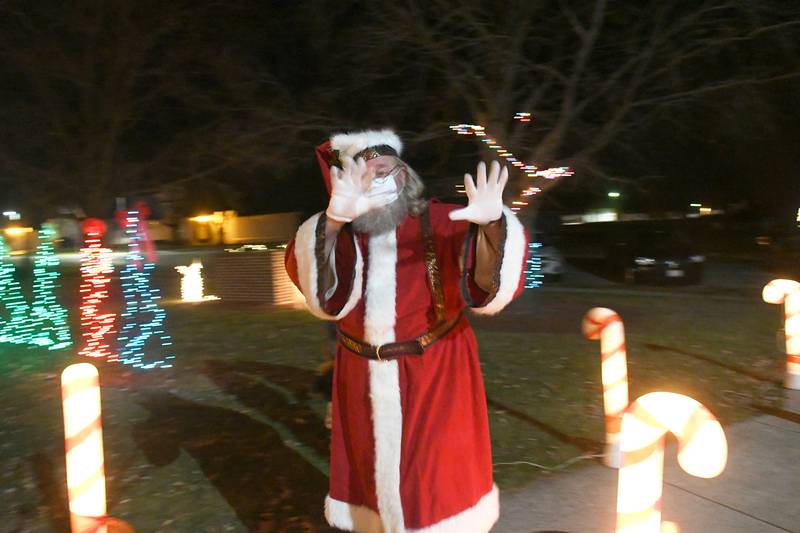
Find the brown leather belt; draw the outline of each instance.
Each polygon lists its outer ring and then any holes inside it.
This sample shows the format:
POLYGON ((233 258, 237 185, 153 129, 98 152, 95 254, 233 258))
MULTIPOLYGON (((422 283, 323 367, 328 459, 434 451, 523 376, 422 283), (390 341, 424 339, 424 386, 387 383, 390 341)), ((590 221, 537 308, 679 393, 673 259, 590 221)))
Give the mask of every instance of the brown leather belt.
POLYGON ((378 360, 392 359, 406 355, 422 355, 426 347, 432 344, 439 339, 447 335, 460 320, 462 316, 461 311, 451 319, 438 323, 424 334, 408 341, 388 343, 378 346, 364 343, 348 335, 339 329, 339 340, 343 346, 360 356, 371 359, 378 360))

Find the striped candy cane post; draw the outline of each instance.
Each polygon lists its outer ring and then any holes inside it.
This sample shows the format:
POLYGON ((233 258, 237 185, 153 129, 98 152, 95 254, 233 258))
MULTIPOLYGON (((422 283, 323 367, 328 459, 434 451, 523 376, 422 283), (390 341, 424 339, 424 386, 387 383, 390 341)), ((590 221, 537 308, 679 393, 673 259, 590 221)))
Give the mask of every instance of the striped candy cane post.
POLYGON ((622 414, 628 405, 628 383, 624 326, 618 314, 610 309, 597 307, 588 311, 582 322, 582 332, 590 340, 600 339, 601 355, 601 366, 606 434, 606 447, 603 460, 606 465, 615 468, 619 468, 619 435, 622 414))
POLYGON ((786 373, 784 385, 786 389, 800 390, 800 283, 794 280, 776 279, 768 283, 764 288, 762 294, 764 301, 768 303, 784 305, 785 319, 785 337, 787 361, 786 366, 786 373))
POLYGON ((616 533, 659 533, 662 527, 661 513, 664 443, 666 432, 672 432, 679 442, 678 462, 685 471, 697 477, 710 478, 719 475, 724 469, 727 458, 727 442, 721 426, 714 416, 700 403, 684 395, 666 392, 653 392, 638 398, 627 408, 623 416, 621 438, 621 465, 618 478, 617 513, 616 533))
POLYGON ((100 394, 97 369, 87 362, 69 366, 61 373, 68 493, 72 533, 107 533, 105 481, 101 419, 100 394))

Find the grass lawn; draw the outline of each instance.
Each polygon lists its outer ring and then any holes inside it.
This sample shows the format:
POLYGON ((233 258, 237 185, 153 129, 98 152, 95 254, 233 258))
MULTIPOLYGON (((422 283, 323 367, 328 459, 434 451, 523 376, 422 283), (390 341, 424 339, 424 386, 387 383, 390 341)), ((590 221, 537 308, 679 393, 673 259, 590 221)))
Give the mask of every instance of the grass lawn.
MULTIPOLYGON (((176 367, 140 373, 117 365, 99 365, 103 390, 103 421, 110 514, 128 521, 139 531, 213 532, 224 531, 325 531, 321 507, 327 484, 327 433, 322 426, 323 400, 310 392, 325 336, 322 324, 304 311, 273 311, 212 301, 196 305, 167 303, 167 328, 175 340, 176 367)), ((566 463, 577 469, 584 461, 570 462, 576 457, 595 454, 602 448, 603 430, 599 345, 580 336, 580 321, 585 311, 598 304, 619 311, 626 325, 631 397, 658 389, 686 393, 708 406, 727 425, 758 413, 757 406, 778 404, 783 366, 775 331, 781 326, 779 308, 753 299, 604 294, 544 290, 528 292, 498 317, 474 321, 479 339, 490 412, 496 479, 502 489, 513 489, 558 471, 566 463)), ((67 523, 59 381, 60 370, 78 359, 73 350, 51 351, 5 345, 0 346, 0 447, 0 487, 4 508, 2 531, 64 531, 67 523)), ((166 295, 175 294, 175 287, 164 281, 166 295)), ((64 291, 74 290, 74 280, 66 279, 64 291)))

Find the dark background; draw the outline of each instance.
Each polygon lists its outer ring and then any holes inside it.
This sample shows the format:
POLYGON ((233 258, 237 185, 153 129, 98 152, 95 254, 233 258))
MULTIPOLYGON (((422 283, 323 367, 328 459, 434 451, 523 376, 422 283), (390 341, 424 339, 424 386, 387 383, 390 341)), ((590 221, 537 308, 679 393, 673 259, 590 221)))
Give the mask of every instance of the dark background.
MULTIPOLYGON (((749 223, 791 226, 800 203, 799 104, 800 3, 788 1, 739 2, 659 1, 621 2, 563 0, 487 1, 331 1, 267 2, 245 1, 7 1, 0 4, 0 208, 20 210, 32 224, 63 211, 109 217, 117 197, 149 199, 156 216, 187 216, 202 210, 232 208, 244 214, 296 210, 311 211, 325 207, 325 196, 312 148, 334 132, 364 127, 394 127, 406 142, 405 159, 420 172, 431 194, 455 200, 454 187, 478 160, 492 157, 474 137, 456 136, 447 126, 458 123, 480 123, 519 158, 542 167, 568 165, 576 175, 540 185, 546 191, 535 199, 541 211, 572 214, 608 204, 607 191, 621 191, 617 205, 629 212, 685 211, 692 201, 719 208, 749 223), (516 111, 532 112, 535 120, 526 125, 512 119, 516 111)), ((509 198, 530 183, 513 170, 509 198)))

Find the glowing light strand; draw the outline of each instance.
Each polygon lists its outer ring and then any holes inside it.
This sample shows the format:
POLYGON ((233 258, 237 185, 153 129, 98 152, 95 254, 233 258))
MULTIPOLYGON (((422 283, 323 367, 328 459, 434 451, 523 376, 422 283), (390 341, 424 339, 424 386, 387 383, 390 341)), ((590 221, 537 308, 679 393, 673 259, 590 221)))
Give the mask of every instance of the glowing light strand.
POLYGON ((9 250, 4 238, 0 234, 0 313, 0 343, 25 344, 29 342, 33 333, 33 325, 30 319, 28 303, 22 292, 21 286, 16 277, 16 270, 13 264, 8 260, 9 250))
MULTIPOLYGON (((521 170, 531 179, 540 178, 551 180, 575 174, 567 167, 554 167, 540 170, 536 165, 528 164, 514 156, 512 152, 506 149, 495 139, 487 133, 484 126, 473 124, 450 125, 450 129, 459 135, 473 135, 477 137, 489 147, 496 151, 499 156, 521 170)), ((512 202, 512 211, 518 211, 529 203, 524 199, 542 192, 540 187, 532 185, 522 191, 518 200, 512 202)), ((533 119, 530 113, 519 112, 515 114, 514 119, 523 122, 529 122, 533 119)))
POLYGON ((542 271, 542 259, 539 250, 542 246, 542 243, 538 242, 529 242, 528 247, 528 257, 526 261, 525 276, 525 289, 536 288, 542 286, 544 275, 542 271))
POLYGON ((120 346, 120 360, 139 369, 171 368, 174 355, 165 350, 172 345, 171 339, 164 329, 164 321, 166 317, 166 311, 156 303, 160 300, 159 289, 151 288, 150 276, 155 267, 154 262, 146 261, 142 251, 142 243, 147 237, 137 208, 128 211, 125 217, 125 231, 129 244, 125 267, 120 276, 125 304, 125 310, 121 315, 122 325, 118 339, 120 346), (163 352, 168 353, 159 359, 145 359, 145 348, 153 348, 152 338, 158 339, 163 352), (142 321, 142 314, 150 314, 150 320, 142 321))
POLYGON ((58 286, 57 280, 60 275, 58 268, 60 261, 58 257, 54 252, 54 240, 56 233, 52 226, 45 223, 38 232, 38 245, 34 261, 33 278, 33 300, 30 311, 31 325, 34 331, 29 343, 40 346, 46 346, 51 350, 66 348, 72 345, 72 341, 68 321, 68 314, 66 308, 59 304, 56 294, 58 286))
POLYGON ((109 297, 108 288, 113 268, 110 249, 102 247, 102 236, 105 231, 105 224, 99 220, 84 226, 86 246, 80 250, 80 257, 82 281, 80 286, 81 302, 80 308, 82 337, 85 341, 79 354, 86 357, 104 358, 109 362, 116 362, 119 358, 112 345, 116 332, 115 327, 116 313, 100 313, 101 304, 109 297))

